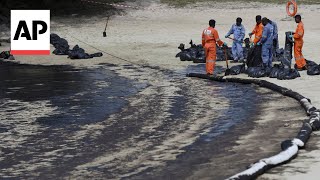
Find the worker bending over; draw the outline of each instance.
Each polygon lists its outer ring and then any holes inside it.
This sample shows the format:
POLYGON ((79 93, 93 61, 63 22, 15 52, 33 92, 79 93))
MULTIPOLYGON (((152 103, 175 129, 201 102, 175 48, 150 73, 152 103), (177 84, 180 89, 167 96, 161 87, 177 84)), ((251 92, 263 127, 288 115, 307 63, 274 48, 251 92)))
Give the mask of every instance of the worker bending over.
POLYGON ((219 37, 218 32, 215 28, 215 23, 217 22, 213 19, 212 18, 209 22, 209 27, 203 30, 202 37, 202 46, 204 47, 206 59, 206 73, 209 75, 213 75, 214 70, 216 61, 216 44, 218 44, 220 46, 225 45, 223 46, 227 46, 227 44, 221 41, 219 37))
POLYGON ((243 25, 241 24, 242 22, 242 20, 239 16, 236 20, 236 24, 233 24, 231 28, 227 34, 226 33, 225 38, 229 38, 229 37, 232 33, 234 36, 233 38, 232 53, 234 61, 235 62, 244 62, 243 48, 242 45, 245 35, 245 29, 243 25))
POLYGON ((256 44, 262 44, 262 55, 263 67, 265 68, 270 67, 268 68, 272 68, 272 60, 273 52, 272 54, 274 36, 274 32, 273 25, 269 23, 271 22, 265 16, 262 20, 262 23, 264 27, 262 36, 261 41, 256 44))

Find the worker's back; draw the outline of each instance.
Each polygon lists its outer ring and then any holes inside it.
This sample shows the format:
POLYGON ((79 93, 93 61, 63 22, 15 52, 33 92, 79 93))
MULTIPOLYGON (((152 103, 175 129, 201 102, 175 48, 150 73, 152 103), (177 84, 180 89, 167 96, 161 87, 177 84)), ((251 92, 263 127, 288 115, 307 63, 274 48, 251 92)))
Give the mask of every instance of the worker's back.
POLYGON ((255 36, 254 41, 253 41, 255 44, 259 42, 261 40, 263 29, 264 28, 262 24, 262 23, 258 24, 257 24, 252 32, 255 36))
POLYGON ((216 28, 210 27, 207 28, 203 31, 202 40, 203 43, 201 44, 205 47, 216 47, 216 42, 220 40, 218 37, 218 32, 214 29, 216 28))
POLYGON ((273 26, 269 23, 265 26, 264 27, 262 36, 262 40, 261 40, 263 44, 269 45, 273 45, 273 37, 274 33, 273 30, 273 26))
POLYGON ((304 33, 304 25, 302 21, 298 23, 296 31, 293 37, 294 37, 295 41, 303 41, 304 33))

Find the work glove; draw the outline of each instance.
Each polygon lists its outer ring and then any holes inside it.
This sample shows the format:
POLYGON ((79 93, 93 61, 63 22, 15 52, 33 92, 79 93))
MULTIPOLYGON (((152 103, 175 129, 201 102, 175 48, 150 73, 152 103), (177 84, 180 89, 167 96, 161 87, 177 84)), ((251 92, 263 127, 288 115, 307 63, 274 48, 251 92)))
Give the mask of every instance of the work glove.
POLYGON ((230 35, 225 35, 225 38, 228 38, 229 36, 230 35))

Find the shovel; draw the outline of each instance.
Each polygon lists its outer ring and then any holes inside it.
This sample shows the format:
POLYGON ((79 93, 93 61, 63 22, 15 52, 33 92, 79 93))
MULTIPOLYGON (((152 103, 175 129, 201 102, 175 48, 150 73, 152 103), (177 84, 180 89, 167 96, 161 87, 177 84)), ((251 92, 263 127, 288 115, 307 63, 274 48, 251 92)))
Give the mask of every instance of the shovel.
POLYGON ((103 37, 107 37, 106 31, 109 19, 109 18, 108 16, 105 28, 103 33, 103 37))
POLYGON ((231 71, 229 68, 228 63, 227 49, 227 47, 224 47, 224 51, 226 62, 227 68, 225 72, 225 76, 226 76, 230 75, 231 71))

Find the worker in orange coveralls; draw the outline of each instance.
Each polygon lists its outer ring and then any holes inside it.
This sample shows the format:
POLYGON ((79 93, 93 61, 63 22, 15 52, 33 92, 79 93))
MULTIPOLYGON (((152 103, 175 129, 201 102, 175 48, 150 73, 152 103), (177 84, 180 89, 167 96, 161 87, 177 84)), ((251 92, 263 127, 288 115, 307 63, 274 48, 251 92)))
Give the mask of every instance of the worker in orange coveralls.
POLYGON ((306 61, 303 55, 302 54, 302 49, 304 41, 303 42, 304 30, 304 25, 302 21, 301 20, 301 15, 296 15, 295 18, 295 22, 298 24, 295 32, 291 37, 291 39, 293 35, 294 41, 294 55, 296 64, 295 67, 298 70, 307 70, 306 61))
POLYGON ((263 29, 264 28, 262 23, 262 19, 260 15, 257 15, 256 18, 256 25, 252 32, 248 34, 250 35, 249 36, 251 39, 252 35, 255 35, 255 37, 253 41, 254 45, 255 45, 260 41, 262 37, 263 29))
POLYGON ((217 58, 216 51, 216 44, 218 44, 220 46, 225 45, 223 46, 227 47, 227 44, 221 41, 219 37, 218 32, 215 28, 215 23, 217 22, 213 19, 212 18, 209 22, 209 27, 204 30, 202 34, 202 46, 204 47, 206 59, 206 71, 207 75, 213 75, 214 70, 216 61, 216 56, 217 58))

